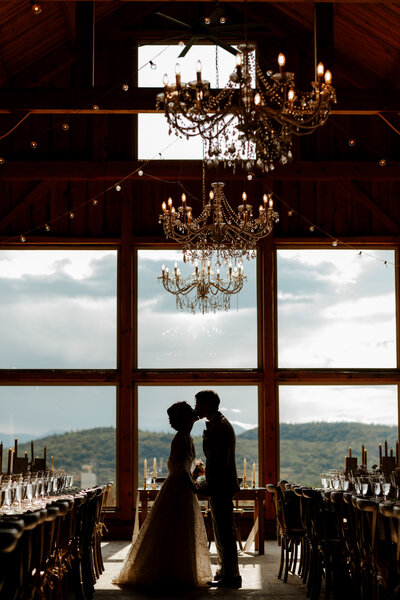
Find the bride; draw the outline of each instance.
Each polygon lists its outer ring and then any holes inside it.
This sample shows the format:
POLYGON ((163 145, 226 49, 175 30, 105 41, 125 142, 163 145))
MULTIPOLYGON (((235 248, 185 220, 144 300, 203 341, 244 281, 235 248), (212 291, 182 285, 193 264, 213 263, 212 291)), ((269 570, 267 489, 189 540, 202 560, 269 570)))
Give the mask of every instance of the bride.
POLYGON ((147 587, 195 587, 204 585, 211 579, 211 571, 207 538, 203 518, 195 492, 195 488, 190 471, 195 456, 193 440, 190 434, 194 422, 197 418, 194 411, 187 402, 178 402, 169 407, 167 411, 171 425, 177 432, 172 441, 170 455, 167 465, 169 474, 158 494, 150 512, 137 535, 134 539, 120 572, 112 583, 122 586, 147 587))

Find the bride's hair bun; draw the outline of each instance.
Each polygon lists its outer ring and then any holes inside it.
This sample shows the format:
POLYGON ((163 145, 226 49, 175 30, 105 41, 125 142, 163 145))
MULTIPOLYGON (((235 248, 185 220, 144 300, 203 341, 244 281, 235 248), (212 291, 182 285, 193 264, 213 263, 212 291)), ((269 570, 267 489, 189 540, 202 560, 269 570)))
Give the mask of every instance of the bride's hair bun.
POLYGON ((167 409, 167 413, 170 419, 171 424, 175 429, 187 424, 187 422, 191 420, 194 421, 197 419, 195 412, 191 406, 185 401, 176 402, 167 409))

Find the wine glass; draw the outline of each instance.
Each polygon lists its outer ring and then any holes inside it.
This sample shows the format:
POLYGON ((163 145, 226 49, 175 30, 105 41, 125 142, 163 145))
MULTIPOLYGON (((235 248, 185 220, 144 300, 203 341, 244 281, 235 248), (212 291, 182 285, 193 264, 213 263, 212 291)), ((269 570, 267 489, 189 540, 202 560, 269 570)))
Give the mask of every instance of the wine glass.
POLYGON ((381 477, 381 484, 384 501, 386 501, 391 489, 391 477, 387 475, 383 474, 381 477))

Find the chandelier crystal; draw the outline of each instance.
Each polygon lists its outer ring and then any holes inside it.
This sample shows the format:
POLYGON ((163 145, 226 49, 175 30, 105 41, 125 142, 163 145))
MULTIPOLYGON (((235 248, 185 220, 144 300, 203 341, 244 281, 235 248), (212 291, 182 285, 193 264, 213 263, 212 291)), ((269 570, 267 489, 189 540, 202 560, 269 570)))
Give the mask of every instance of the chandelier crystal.
POLYGON ((240 44, 238 48, 236 68, 225 88, 218 91, 211 91, 209 82, 202 79, 202 65, 198 60, 196 80, 186 83, 181 81, 180 66, 176 65, 175 83, 169 84, 168 76, 164 74, 164 92, 157 95, 157 109, 163 110, 169 124, 169 131, 188 138, 199 135, 204 139, 206 161, 209 166, 217 166, 222 163, 226 166, 242 166, 250 172, 255 166, 264 171, 272 170, 276 164, 286 164, 292 157, 292 137, 309 134, 325 123, 329 115, 332 104, 336 102, 335 91, 331 84, 332 76, 329 70, 325 70, 322 63, 318 64, 315 82, 311 82, 311 91, 305 92, 296 89, 294 74, 285 70, 285 56, 281 53, 278 58, 279 72, 268 71, 265 75, 255 59, 255 47, 251 44, 240 44))
POLYGON ((230 262, 224 277, 220 272, 220 266, 215 272, 211 266, 211 259, 203 254, 199 265, 196 260, 193 271, 188 277, 184 278, 176 262, 173 271, 170 275, 168 267, 162 266, 162 275, 158 277, 167 291, 175 295, 177 308, 182 311, 186 310, 194 314, 198 311, 202 314, 224 310, 229 311, 231 297, 241 291, 246 278, 243 273, 243 267, 241 262, 234 268, 230 262))
POLYGON ((188 205, 186 196, 183 192, 181 199, 181 205, 175 209, 171 196, 167 202, 162 202, 162 213, 159 217, 159 221, 163 226, 165 236, 172 239, 181 245, 185 262, 206 259, 210 259, 214 252, 217 256, 217 266, 221 266, 221 260, 226 263, 255 257, 255 250, 257 243, 271 232, 274 222, 279 222, 279 214, 274 210, 272 194, 264 194, 262 202, 258 210, 258 215, 253 215, 253 207, 248 201, 246 192, 242 192, 242 202, 235 212, 229 203, 223 191, 224 182, 213 182, 208 201, 203 198, 203 209, 198 217, 194 217, 192 207, 188 205))

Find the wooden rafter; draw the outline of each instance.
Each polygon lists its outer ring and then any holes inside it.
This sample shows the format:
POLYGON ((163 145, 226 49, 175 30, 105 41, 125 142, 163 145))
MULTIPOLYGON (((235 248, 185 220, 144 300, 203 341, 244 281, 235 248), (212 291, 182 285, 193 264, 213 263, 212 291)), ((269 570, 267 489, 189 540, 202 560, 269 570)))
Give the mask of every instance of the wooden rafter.
POLYGON ((340 185, 345 191, 351 195, 352 199, 358 202, 368 209, 372 214, 375 217, 385 224, 385 225, 390 232, 396 235, 400 235, 400 226, 394 222, 370 196, 354 181, 347 181, 345 182, 341 181, 340 185))
POLYGON ((0 230, 3 230, 31 205, 44 196, 48 191, 50 187, 48 181, 43 181, 38 184, 16 205, 2 218, 0 220, 0 230))

